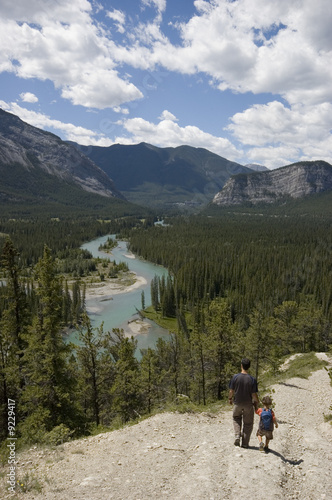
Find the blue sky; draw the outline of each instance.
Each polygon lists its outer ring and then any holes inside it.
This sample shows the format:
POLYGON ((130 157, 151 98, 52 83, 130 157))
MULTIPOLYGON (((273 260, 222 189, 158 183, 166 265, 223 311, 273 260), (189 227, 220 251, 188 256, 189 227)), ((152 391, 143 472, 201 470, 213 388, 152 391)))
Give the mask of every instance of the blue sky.
POLYGON ((322 159, 332 164, 332 5, 330 0, 182 0, 29 0, 0 0, 0 107, 19 116, 26 122, 54 133, 64 139, 88 145, 136 144, 143 141, 162 147, 185 145, 206 148, 224 157, 242 164, 259 163, 273 169, 296 161, 322 159))

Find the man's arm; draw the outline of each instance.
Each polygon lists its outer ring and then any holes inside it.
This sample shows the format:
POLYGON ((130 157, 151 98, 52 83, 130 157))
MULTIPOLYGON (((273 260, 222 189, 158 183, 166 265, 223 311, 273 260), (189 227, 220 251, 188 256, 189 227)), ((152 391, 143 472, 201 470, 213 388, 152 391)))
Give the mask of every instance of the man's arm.
POLYGON ((233 399, 234 391, 235 390, 231 389, 229 391, 229 404, 233 404, 233 399))
POLYGON ((256 411, 259 406, 259 399, 257 393, 252 393, 252 398, 254 401, 254 405, 256 411))

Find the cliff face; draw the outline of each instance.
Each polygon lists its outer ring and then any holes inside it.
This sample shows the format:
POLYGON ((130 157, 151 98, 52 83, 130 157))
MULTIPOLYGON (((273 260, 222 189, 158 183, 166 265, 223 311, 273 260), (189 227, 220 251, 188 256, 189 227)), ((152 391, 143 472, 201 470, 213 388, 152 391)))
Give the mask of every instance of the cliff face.
POLYGON ((223 188, 213 199, 213 203, 217 205, 237 205, 249 202, 254 204, 261 203, 272 203, 284 197, 299 198, 312 194, 332 190, 332 166, 324 161, 315 161, 311 162, 301 162, 271 171, 237 175, 229 179, 223 188))
MULTIPOLYGON (((57 136, 29 125, 10 113, 0 110, 0 171, 4 173, 15 164, 15 168, 20 167, 20 172, 29 185, 29 175, 37 169, 55 176, 63 181, 73 183, 77 185, 86 191, 98 194, 107 197, 123 197, 116 189, 112 180, 88 158, 82 154, 74 147, 64 142, 57 136)), ((2 180, 7 176, 5 174, 2 180)))

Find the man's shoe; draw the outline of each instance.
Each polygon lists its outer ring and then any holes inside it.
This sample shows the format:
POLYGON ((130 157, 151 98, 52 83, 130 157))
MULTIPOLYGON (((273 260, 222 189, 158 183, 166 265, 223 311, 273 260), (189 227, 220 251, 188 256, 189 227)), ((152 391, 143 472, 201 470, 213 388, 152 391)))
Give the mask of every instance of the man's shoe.
POLYGON ((259 446, 259 451, 264 452, 264 444, 262 441, 259 446))
POLYGON ((270 450, 268 446, 265 446, 264 449, 265 453, 269 453, 270 451, 270 450))
POLYGON ((249 448, 249 445, 244 444, 243 443, 241 447, 243 448, 247 448, 245 449, 249 448))
POLYGON ((240 438, 236 438, 234 442, 235 447, 236 446, 240 446, 240 438))

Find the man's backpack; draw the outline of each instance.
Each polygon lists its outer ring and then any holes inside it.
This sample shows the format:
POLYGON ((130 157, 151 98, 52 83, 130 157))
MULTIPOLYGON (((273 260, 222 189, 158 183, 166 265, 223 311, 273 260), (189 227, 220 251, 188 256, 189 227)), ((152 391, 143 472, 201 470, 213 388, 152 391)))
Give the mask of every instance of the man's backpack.
POLYGON ((273 430, 273 421, 272 410, 270 409, 263 409, 261 415, 260 414, 260 419, 259 426, 261 430, 273 430))

